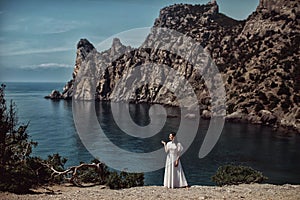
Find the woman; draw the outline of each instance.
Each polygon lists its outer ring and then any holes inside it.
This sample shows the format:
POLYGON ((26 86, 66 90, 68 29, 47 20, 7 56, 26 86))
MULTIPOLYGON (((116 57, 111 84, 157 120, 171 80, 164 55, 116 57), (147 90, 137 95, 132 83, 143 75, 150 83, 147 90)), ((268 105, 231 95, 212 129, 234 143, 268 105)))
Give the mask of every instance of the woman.
POLYGON ((161 141, 164 146, 165 150, 167 154, 165 169, 164 180, 164 186, 170 188, 187 187, 188 185, 179 159, 180 157, 180 153, 182 152, 183 148, 181 144, 176 142, 176 134, 172 131, 169 135, 169 137, 170 141, 167 143, 163 141, 161 141))

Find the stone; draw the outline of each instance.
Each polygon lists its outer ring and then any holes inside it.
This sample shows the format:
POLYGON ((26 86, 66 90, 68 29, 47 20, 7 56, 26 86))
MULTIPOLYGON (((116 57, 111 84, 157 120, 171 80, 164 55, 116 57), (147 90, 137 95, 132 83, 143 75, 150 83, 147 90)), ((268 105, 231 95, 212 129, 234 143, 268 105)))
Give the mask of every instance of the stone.
POLYGON ((230 114, 226 115, 225 119, 226 121, 230 121, 239 122, 243 120, 244 116, 244 115, 241 111, 238 111, 234 112, 230 114))
POLYGON ((208 110, 203 110, 201 117, 204 119, 210 119, 211 117, 211 112, 208 110))
POLYGON ((261 110, 261 112, 260 110, 258 114, 260 117, 260 121, 261 121, 266 124, 275 124, 277 120, 277 117, 273 115, 270 111, 266 110, 261 110))
POLYGON ((58 100, 63 98, 61 94, 58 90, 54 90, 48 95, 44 97, 47 99, 58 100))

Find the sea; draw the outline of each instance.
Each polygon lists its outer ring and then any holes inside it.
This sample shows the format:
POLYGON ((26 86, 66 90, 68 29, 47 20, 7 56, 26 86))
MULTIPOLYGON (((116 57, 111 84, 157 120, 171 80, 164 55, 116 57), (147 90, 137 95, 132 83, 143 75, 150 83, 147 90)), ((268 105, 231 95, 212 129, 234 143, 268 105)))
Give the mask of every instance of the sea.
MULTIPOLYGON (((265 182, 275 184, 300 184, 300 135, 290 134, 286 134, 273 130, 270 126, 248 124, 244 123, 232 123, 226 122, 222 131, 221 136, 211 152, 205 157, 201 159, 197 156, 203 139, 203 133, 207 131, 209 124, 209 120, 200 120, 199 125, 198 132, 193 142, 181 157, 181 162, 189 185, 215 185, 211 178, 220 166, 229 164, 249 166, 256 170, 260 171, 268 178, 265 182)), ((72 101, 59 100, 55 101, 43 98, 53 90, 62 90, 64 83, 16 83, 11 82, 6 83, 5 96, 8 101, 13 100, 17 107, 18 124, 25 124, 29 123, 28 132, 32 140, 38 142, 38 146, 33 149, 33 155, 44 158, 55 153, 59 153, 63 157, 68 159, 65 167, 77 165, 81 162, 89 162, 94 159, 93 155, 89 152, 83 144, 77 132, 73 117, 72 106, 72 101)), ((132 120, 139 125, 145 125, 149 120, 149 104, 134 104, 130 106, 132 120)), ((116 126, 115 120, 107 120, 113 118, 109 102, 96 102, 96 107, 101 115, 99 115, 99 123, 107 127, 116 126)), ((163 185, 164 168, 145 173, 145 185, 163 185)), ((143 145, 155 149, 159 148, 161 138, 167 140, 168 134, 167 130, 163 130, 162 137, 153 137, 155 141, 151 141, 147 140, 143 141, 143 145)), ((104 129, 117 146, 119 141, 128 136, 113 128, 104 129)), ((178 118, 168 118, 166 127, 168 131, 178 129, 178 118)), ((137 148, 135 143, 127 143, 126 147, 128 151, 133 151, 137 148)), ((181 113, 178 107, 169 107, 173 113, 181 113)))

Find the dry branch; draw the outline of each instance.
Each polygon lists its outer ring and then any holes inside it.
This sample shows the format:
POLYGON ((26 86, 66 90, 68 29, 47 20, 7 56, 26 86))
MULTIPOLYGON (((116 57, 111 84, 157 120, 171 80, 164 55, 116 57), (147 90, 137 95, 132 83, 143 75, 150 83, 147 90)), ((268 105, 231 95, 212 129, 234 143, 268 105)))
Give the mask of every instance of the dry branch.
POLYGON ((70 177, 69 182, 75 185, 79 186, 79 185, 76 180, 78 176, 78 171, 83 168, 94 168, 101 178, 103 181, 104 176, 103 172, 104 172, 103 168, 104 164, 102 163, 90 163, 92 164, 83 163, 77 166, 73 166, 63 171, 59 171, 55 169, 52 165, 44 163, 42 164, 52 171, 51 178, 52 180, 56 177, 65 175, 70 174, 71 174, 71 179, 70 177))

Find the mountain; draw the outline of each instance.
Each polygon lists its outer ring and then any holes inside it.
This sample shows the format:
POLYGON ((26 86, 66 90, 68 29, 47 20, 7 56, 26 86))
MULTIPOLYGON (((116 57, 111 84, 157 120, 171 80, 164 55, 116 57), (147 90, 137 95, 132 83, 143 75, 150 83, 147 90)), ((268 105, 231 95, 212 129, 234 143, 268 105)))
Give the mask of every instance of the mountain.
MULTIPOLYGON (((300 53, 299 49, 300 39, 300 2, 295 0, 260 0, 258 7, 246 20, 240 21, 235 20, 219 12, 218 4, 214 2, 202 5, 177 4, 163 8, 154 23, 154 27, 169 28, 191 37, 202 45, 205 51, 209 52, 220 72, 226 88, 227 120, 266 124, 286 130, 300 132, 300 53)), ((130 94, 123 88, 128 86, 119 82, 122 77, 128 81, 131 77, 127 74, 136 66, 143 63, 156 63, 165 64, 176 70, 190 82, 193 86, 200 105, 202 117, 209 117, 211 110, 210 98, 205 85, 194 72, 189 62, 169 52, 144 48, 135 49, 122 45, 119 40, 115 39, 110 49, 100 53, 85 38, 78 42, 76 62, 73 74, 73 80, 67 83, 61 97, 66 99, 74 97, 81 99, 92 99, 93 97, 87 95, 87 80, 85 79, 78 83, 77 94, 73 94, 74 81, 79 69, 86 75, 96 72, 97 84, 96 98, 100 100, 112 100, 116 101, 129 100, 137 103, 141 102, 158 103, 177 106, 178 102, 172 93, 155 84, 155 78, 159 72, 154 70, 141 75, 138 79, 149 78, 153 80, 153 84, 146 84, 137 89, 134 94, 130 94), (110 64, 114 55, 118 57, 110 64), (120 52, 127 52, 122 55, 117 54, 120 52), (117 100, 113 95, 117 93, 117 100)), ((135 79, 130 81, 135 84, 135 79)), ((175 81, 174 86, 178 85, 175 81)))

